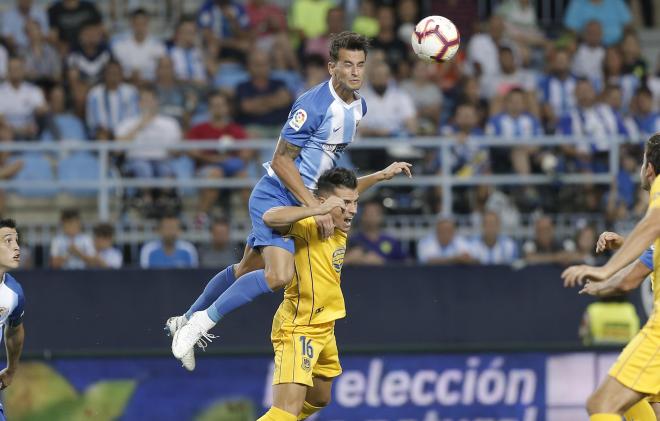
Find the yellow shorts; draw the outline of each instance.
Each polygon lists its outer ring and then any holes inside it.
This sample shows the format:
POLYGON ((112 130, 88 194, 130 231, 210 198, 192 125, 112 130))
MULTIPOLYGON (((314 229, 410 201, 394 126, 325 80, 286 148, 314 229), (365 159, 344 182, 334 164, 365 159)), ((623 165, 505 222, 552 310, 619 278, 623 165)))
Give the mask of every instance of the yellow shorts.
POLYGON ((334 322, 316 325, 296 325, 283 321, 277 314, 273 321, 271 337, 275 354, 274 365, 273 385, 288 383, 298 383, 313 386, 313 377, 333 378, 341 374, 342 370, 339 359, 334 330, 334 322))
POLYGON ((627 387, 635 391, 653 396, 649 400, 653 402, 660 402, 660 321, 654 311, 646 324, 629 343, 624 349, 615 363, 609 371, 609 375, 627 387))

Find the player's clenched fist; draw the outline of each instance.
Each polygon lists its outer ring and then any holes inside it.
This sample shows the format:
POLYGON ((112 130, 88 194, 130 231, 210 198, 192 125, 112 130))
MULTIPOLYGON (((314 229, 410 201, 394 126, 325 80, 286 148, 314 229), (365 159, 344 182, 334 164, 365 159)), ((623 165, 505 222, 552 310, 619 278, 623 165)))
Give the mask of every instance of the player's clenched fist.
POLYGON ((624 239, 622 236, 614 232, 608 232, 606 231, 601 234, 598 239, 596 246, 596 252, 599 253, 603 252, 607 250, 612 250, 620 248, 623 243, 624 239))
POLYGON ((571 266, 564 270, 561 276, 564 281, 564 287, 573 287, 577 285, 582 285, 585 280, 598 281, 602 281, 607 277, 601 267, 597 267, 585 265, 574 265, 576 266, 571 266))
POLYGON ((0 390, 4 389, 10 385, 13 379, 14 372, 9 370, 6 368, 1 371, 0 372, 0 390))
POLYGON ((326 214, 330 212, 335 208, 338 207, 345 211, 346 205, 344 200, 336 196, 331 196, 322 203, 319 207, 321 214, 326 214))
POLYGON ((333 220, 332 216, 329 214, 320 215, 314 216, 316 222, 322 237, 322 238, 327 239, 333 234, 335 226, 333 220))

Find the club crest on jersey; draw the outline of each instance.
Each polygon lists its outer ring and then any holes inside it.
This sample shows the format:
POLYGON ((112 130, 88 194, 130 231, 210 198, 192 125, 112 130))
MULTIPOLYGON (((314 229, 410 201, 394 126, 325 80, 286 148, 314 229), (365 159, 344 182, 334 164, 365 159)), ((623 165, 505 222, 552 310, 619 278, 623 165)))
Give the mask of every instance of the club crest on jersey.
POLYGON ((345 248, 340 248, 336 250, 335 250, 332 257, 332 263, 334 268, 337 273, 340 273, 343 265, 345 253, 345 248))
POLYGON ((301 129, 305 122, 307 118, 307 114, 305 110, 304 109, 300 109, 295 112, 290 121, 289 124, 295 131, 299 131, 301 129))
POLYGON ((306 372, 309 372, 311 369, 311 363, 309 358, 303 356, 301 368, 306 372))
POLYGON ((0 318, 4 318, 8 313, 8 308, 4 307, 0 307, 0 318))

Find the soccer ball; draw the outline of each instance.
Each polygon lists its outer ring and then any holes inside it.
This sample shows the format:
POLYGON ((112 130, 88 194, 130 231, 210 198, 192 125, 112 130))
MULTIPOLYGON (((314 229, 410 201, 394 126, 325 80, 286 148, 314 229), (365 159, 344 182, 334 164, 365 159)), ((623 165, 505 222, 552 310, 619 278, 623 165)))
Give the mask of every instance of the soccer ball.
POLYGON ((444 62, 452 59, 458 50, 460 43, 460 36, 457 29, 451 20, 441 16, 428 16, 420 21, 416 26, 411 38, 411 44, 416 55, 422 60, 432 62, 444 62))

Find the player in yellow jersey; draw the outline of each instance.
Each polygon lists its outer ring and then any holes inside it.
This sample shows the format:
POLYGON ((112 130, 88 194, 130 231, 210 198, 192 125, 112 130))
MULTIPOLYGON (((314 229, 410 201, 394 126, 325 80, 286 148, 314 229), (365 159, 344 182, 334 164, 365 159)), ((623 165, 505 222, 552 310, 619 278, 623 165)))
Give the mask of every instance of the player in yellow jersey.
POLYGON ((340 283, 340 276, 347 244, 347 234, 357 210, 358 191, 356 178, 353 172, 344 168, 333 168, 319 177, 316 194, 321 205, 313 207, 278 207, 268 210, 263 217, 264 223, 295 242, 295 276, 285 289, 284 298, 274 317, 271 336, 275 355, 275 365, 273 379, 273 406, 257 421, 292 421, 305 419, 325 406, 330 400, 332 380, 342 373, 334 332, 335 320, 345 317, 346 313, 340 283), (319 233, 313 216, 330 214, 336 227, 333 235, 324 240, 319 233))
MULTIPOLYGON (((654 293, 655 297, 654 310, 645 326, 627 346, 611 369, 609 375, 587 401, 587 410, 590 416, 590 421, 620 421, 622 414, 647 397, 653 402, 658 401, 660 396, 660 322, 657 311, 660 300, 660 288, 656 288, 660 267, 660 256, 658 252, 660 244, 660 177, 656 177, 660 171, 660 133, 652 136, 646 143, 643 162, 640 175, 642 187, 650 192, 649 208, 645 216, 636 226, 613 257, 602 267, 583 265, 571 266, 562 273, 562 277, 568 286, 588 280, 595 281, 607 280, 629 265, 641 255, 647 247, 654 244, 653 265, 654 293)), ((647 415, 637 415, 635 420, 653 420, 647 415)))

